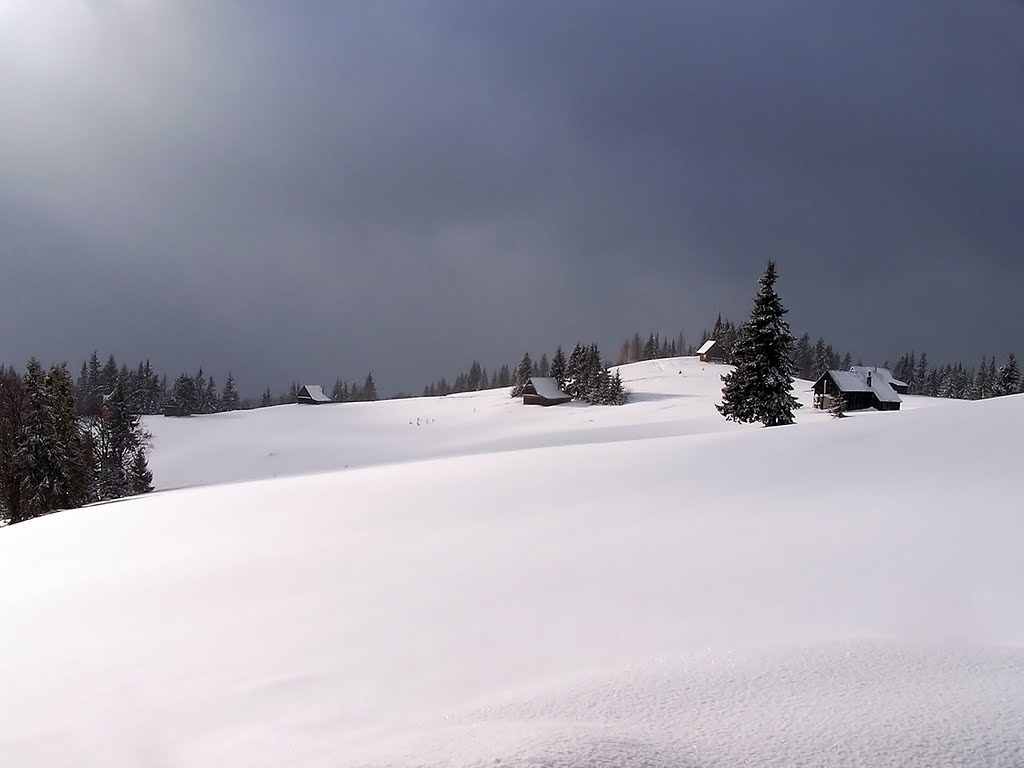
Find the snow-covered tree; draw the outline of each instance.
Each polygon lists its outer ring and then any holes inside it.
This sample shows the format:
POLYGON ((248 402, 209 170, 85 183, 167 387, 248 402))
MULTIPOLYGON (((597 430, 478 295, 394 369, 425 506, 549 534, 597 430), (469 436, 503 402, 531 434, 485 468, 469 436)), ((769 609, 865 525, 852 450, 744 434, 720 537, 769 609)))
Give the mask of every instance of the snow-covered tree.
POLYGON ((805 332, 796 343, 794 351, 794 369, 795 375, 802 379, 808 380, 812 379, 813 364, 812 363, 812 351, 809 334, 805 332))
POLYGON ((25 411, 25 395, 23 377, 12 367, 0 366, 0 522, 16 523, 23 519, 23 502, 24 492, 21 481, 20 449, 23 423, 25 411))
POLYGON ((840 393, 829 395, 829 406, 828 411, 833 418, 843 418, 846 413, 846 403, 845 396, 840 393))
POLYGON ((1020 393, 1020 373, 1018 363, 1014 354, 1010 353, 1005 364, 999 368, 994 389, 994 394, 996 397, 1020 393))
POLYGON ((522 396, 523 389, 533 374, 533 364, 529 353, 526 353, 517 367, 514 380, 510 394, 513 398, 522 396))
POLYGON ((733 352, 735 370, 723 377, 723 401, 717 408, 725 418, 740 422, 760 422, 766 426, 788 425, 794 422, 793 411, 801 405, 792 394, 793 376, 792 355, 794 340, 784 316, 787 312, 775 288, 778 275, 774 262, 769 261, 759 283, 759 288, 750 317, 740 330, 733 352))
POLYGON ((819 337, 811 352, 811 374, 809 378, 815 381, 821 377, 824 373, 831 369, 830 348, 826 343, 824 338, 819 337))
POLYGON ((84 502, 88 489, 87 473, 82 435, 75 412, 73 382, 64 365, 55 365, 45 375, 39 361, 32 357, 27 367, 24 383, 26 406, 18 448, 20 477, 24 505, 21 512, 22 520, 59 509, 77 506, 84 502))
POLYGON ((559 345, 551 362, 549 375, 556 380, 560 388, 564 388, 567 362, 562 347, 559 345))
POLYGON ((366 401, 374 401, 378 400, 378 392, 373 378, 372 373, 368 373, 363 386, 360 399, 366 401))
POLYGON ((239 397, 233 375, 229 372, 225 381, 224 387, 221 394, 219 406, 221 411, 231 411, 238 410, 240 406, 239 397))
POLYGON ((189 415, 198 411, 199 405, 195 384, 195 380, 184 371, 176 380, 172 390, 171 396, 182 410, 184 414, 189 415))
POLYGON ((140 417, 131 413, 123 385, 119 382, 105 403, 105 415, 94 424, 95 457, 95 494, 97 499, 104 500, 145 493, 152 490, 152 476, 148 469, 147 453, 149 442, 149 436, 142 427, 140 417))

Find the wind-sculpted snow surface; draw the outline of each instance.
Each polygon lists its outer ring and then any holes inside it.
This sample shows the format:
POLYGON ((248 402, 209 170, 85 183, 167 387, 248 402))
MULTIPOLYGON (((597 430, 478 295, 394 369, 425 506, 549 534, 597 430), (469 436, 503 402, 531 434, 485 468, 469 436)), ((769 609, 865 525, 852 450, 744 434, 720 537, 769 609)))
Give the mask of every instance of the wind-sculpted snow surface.
POLYGON ((1024 763, 1024 559, 1018 448, 1024 396, 966 404, 916 402, 900 413, 865 413, 841 420, 806 411, 796 426, 772 429, 727 426, 715 412, 711 372, 671 373, 643 364, 631 367, 631 386, 645 398, 623 408, 517 409, 489 395, 444 401, 445 436, 432 445, 409 417, 442 401, 404 401, 401 425, 391 404, 366 404, 331 423, 351 428, 336 435, 318 425, 317 407, 179 421, 157 438, 156 464, 181 478, 209 476, 222 483, 61 513, 0 530, 0 767, 74 768, 515 766, 581 768, 788 766, 799 768, 1020 768, 1024 763), (327 454, 320 474, 236 483, 244 466, 227 451, 221 468, 215 450, 248 442, 271 447, 295 471, 303 454, 327 454), (344 457, 361 457, 362 467, 323 472, 344 457), (480 404, 490 397, 496 414, 478 422, 480 404), (205 449, 188 431, 221 436, 205 449), (404 449, 425 455, 398 464, 404 449))
POLYGON ((1020 650, 961 647, 919 648, 879 642, 821 647, 759 655, 708 652, 681 659, 659 659, 609 678, 598 677, 559 689, 444 718, 446 725, 392 733, 356 751, 377 755, 365 762, 353 754, 353 765, 482 768, 495 765, 558 768, 686 768, 731 768, 735 766, 797 766, 801 768, 901 768, 918 765, 939 768, 1017 768, 1024 764, 1024 654, 1020 650))

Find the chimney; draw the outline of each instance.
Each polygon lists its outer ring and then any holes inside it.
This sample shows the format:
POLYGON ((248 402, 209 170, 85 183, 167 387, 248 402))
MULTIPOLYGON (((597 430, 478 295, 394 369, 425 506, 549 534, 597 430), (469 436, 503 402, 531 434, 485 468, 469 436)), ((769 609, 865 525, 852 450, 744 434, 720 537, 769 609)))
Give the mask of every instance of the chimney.
POLYGON ((868 370, 867 375, 867 385, 870 387, 872 384, 872 372, 868 370))

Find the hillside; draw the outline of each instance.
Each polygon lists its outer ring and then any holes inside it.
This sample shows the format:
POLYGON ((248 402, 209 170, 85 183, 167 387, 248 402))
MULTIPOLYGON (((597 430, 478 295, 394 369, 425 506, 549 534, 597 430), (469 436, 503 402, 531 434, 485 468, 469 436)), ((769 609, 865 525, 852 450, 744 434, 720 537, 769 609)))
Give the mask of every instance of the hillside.
POLYGON ((1016 768, 1024 762, 1024 625, 1021 498, 1016 454, 1024 397, 956 404, 916 401, 900 414, 865 413, 838 422, 804 409, 796 427, 769 430, 725 424, 713 411, 717 370, 685 360, 631 365, 622 371, 639 397, 626 408, 522 408, 501 393, 321 408, 287 407, 155 424, 154 468, 160 485, 230 481, 54 515, 0 531, 0 712, 0 765, 89 766, 618 766, 952 766, 1016 768), (255 472, 320 474, 241 482, 255 472))
MULTIPOLYGON (((721 376, 729 367, 701 364, 697 358, 675 358, 620 366, 623 381, 633 393, 629 404, 622 407, 589 407, 577 404, 549 408, 525 407, 504 389, 429 398, 319 406, 294 405, 181 419, 148 416, 145 427, 155 436, 151 464, 157 489, 166 489, 286 476, 425 459, 546 447, 688 436, 759 429, 724 421, 713 406, 720 401, 721 376)), ((960 402, 905 397, 904 410, 929 406, 956 407, 960 402)), ((826 415, 806 407, 797 413, 801 425, 830 420, 826 415)), ((803 403, 810 405, 810 382, 797 382, 798 393, 803 403)), ((871 418, 878 415, 865 413, 857 418, 871 418)))

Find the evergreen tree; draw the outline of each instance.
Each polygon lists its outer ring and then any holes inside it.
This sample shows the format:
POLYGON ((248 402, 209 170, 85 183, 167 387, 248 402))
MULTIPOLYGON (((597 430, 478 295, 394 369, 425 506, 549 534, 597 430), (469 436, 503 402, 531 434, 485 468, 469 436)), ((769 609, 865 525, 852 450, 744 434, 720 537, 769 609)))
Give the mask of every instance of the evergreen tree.
POLYGON ((98 351, 94 350, 89 358, 88 363, 83 365, 82 375, 79 382, 79 395, 80 401, 78 408, 80 415, 89 416, 99 416, 101 404, 101 368, 98 356, 98 351))
POLYGON ((211 375, 206 382, 203 390, 201 407, 203 413, 209 414, 214 413, 218 410, 219 404, 216 392, 216 386, 214 378, 211 375))
POLYGON ((503 364, 499 372, 497 384, 498 388, 506 388, 511 387, 513 383, 511 371, 507 364, 503 364))
POLYGON ((617 369, 612 376, 608 404, 613 405, 624 405, 628 401, 629 391, 625 388, 621 379, 620 373, 617 369))
POLYGON ((996 397, 1020 393, 1020 373, 1018 363, 1013 353, 1010 353, 1005 364, 999 368, 994 393, 996 397))
POLYGON ((54 427, 54 419, 46 386, 45 375, 39 361, 34 357, 29 360, 24 379, 26 408, 18 451, 24 506, 22 519, 29 519, 53 510, 55 491, 52 485, 60 464, 67 459, 58 443, 54 427))
POLYGON ((113 355, 111 354, 100 373, 99 390, 98 395, 102 397, 111 394, 119 379, 119 369, 113 355))
POLYGON ((94 428, 96 459, 95 495, 98 500, 112 499, 152 491, 152 476, 148 469, 146 453, 150 436, 142 429, 140 417, 131 413, 123 385, 119 382, 106 402, 106 415, 96 423, 94 428))
POLYGON ((186 373, 184 371, 175 382, 172 392, 172 397, 182 410, 185 415, 190 415, 198 410, 198 399, 195 387, 195 380, 186 373))
POLYGON ((481 365, 478 361, 474 360, 471 365, 465 384, 468 391, 477 391, 482 389, 482 378, 483 374, 481 365))
POLYGON ((811 372, 810 379, 816 381, 826 372, 830 369, 829 348, 823 338, 819 337, 811 353, 811 372))
POLYGON ((510 393, 512 397, 521 397, 523 389, 533 374, 533 364, 529 353, 526 353, 520 363, 516 370, 514 382, 510 393))
POLYGON ((914 377, 912 384, 911 394, 925 394, 928 382, 928 365, 927 354, 923 352, 918 359, 914 377))
POLYGON ((850 371, 853 366, 852 356, 848 353, 846 353, 843 358, 840 364, 840 370, 850 371))
POLYGON ((643 360, 648 360, 655 359, 658 354, 658 346, 659 346, 654 334, 651 333, 643 349, 643 360))
POLYGON ((769 261, 760 281, 751 316, 741 329, 734 350, 735 370, 723 377, 723 402, 717 408, 725 418, 740 422, 760 422, 766 426, 788 425, 794 422, 793 411, 801 405, 792 394, 793 376, 792 355, 794 340, 784 316, 787 312, 776 291, 777 271, 774 262, 769 261))
POLYGON ((238 410, 240 406, 239 397, 233 376, 229 371, 220 398, 220 410, 227 412, 238 410))
POLYGON ((361 398, 359 399, 366 401, 374 401, 378 400, 378 395, 374 380, 371 373, 368 373, 362 389, 361 398))
POLYGON ((550 365, 546 353, 542 353, 542 356, 539 363, 539 369, 538 367, 539 376, 546 378, 550 376, 550 365))
POLYGON ((817 379, 812 376, 813 367, 812 358, 812 352, 809 334, 805 332, 796 343, 794 354, 794 369, 797 376, 802 379, 807 380, 817 379))
POLYGON ((57 466, 55 475, 52 479, 54 509, 79 507, 87 501, 90 494, 90 470, 82 426, 77 415, 73 382, 65 364, 53 365, 46 377, 46 385, 52 417, 52 426, 57 443, 61 448, 62 462, 57 466))
POLYGON ((22 483, 21 449, 26 397, 23 378, 13 367, 0 366, 0 522, 17 523, 24 519, 24 491, 22 483))
POLYGON ((270 388, 268 386, 261 395, 260 407, 268 407, 273 405, 273 396, 270 388))
POLYGON ((566 365, 566 359, 562 348, 559 344, 550 366, 549 376, 557 381, 560 388, 564 388, 565 383, 566 365))
POLYGON ((340 378, 337 378, 333 386, 330 395, 332 400, 337 403, 345 402, 347 400, 348 392, 348 388, 347 383, 340 378))
POLYGON ((587 349, 578 341, 567 361, 563 381, 563 390, 574 399, 581 399, 585 396, 587 387, 587 366, 586 361, 587 349))
POLYGON ((43 515, 58 509, 78 506, 85 501, 88 490, 88 479, 82 437, 75 411, 73 383, 65 365, 55 365, 45 375, 37 359, 33 358, 29 361, 24 382, 26 407, 18 449, 18 458, 23 506, 21 510, 22 519, 43 515))
POLYGON ((829 406, 828 411, 833 418, 843 418, 846 414, 846 403, 845 396, 840 393, 829 396, 829 406))

